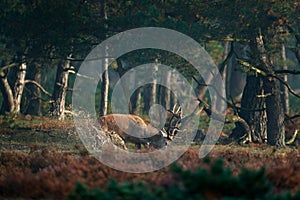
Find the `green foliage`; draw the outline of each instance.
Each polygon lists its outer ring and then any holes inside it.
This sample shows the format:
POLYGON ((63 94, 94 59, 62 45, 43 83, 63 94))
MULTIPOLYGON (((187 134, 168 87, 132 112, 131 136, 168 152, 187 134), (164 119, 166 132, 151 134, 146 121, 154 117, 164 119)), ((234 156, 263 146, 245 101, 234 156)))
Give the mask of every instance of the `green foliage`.
POLYGON ((75 191, 69 195, 69 199, 73 199, 77 200, 84 199, 94 199, 109 200, 114 199, 118 200, 143 199, 155 199, 159 198, 159 194, 161 194, 161 190, 153 191, 152 192, 148 190, 147 185, 140 183, 130 183, 126 182, 121 184, 115 181, 111 181, 108 186, 107 190, 93 189, 89 190, 86 186, 81 183, 77 183, 76 186, 75 191))
MULTIPOLYGON (((130 182, 120 183, 112 180, 106 189, 89 189, 81 183, 77 183, 74 191, 69 194, 69 199, 150 199, 298 199, 300 196, 300 191, 293 196, 289 192, 282 194, 274 194, 271 192, 273 187, 268 181, 264 167, 257 171, 245 169, 237 176, 233 176, 230 168, 225 168, 222 160, 217 160, 211 164, 210 169, 199 168, 195 171, 187 170, 183 170, 181 166, 177 165, 173 165, 171 169, 175 177, 176 183, 166 187, 155 186, 148 184, 130 182)), ((206 159, 205 162, 210 164, 210 159, 206 159)))
POLYGON ((181 177, 184 187, 185 193, 191 195, 191 199, 199 195, 203 197, 207 196, 211 193, 217 196, 228 197, 241 197, 247 199, 260 198, 264 198, 269 192, 271 187, 268 182, 265 174, 263 169, 257 171, 243 170, 241 174, 237 177, 232 176, 232 171, 228 168, 224 168, 223 162, 222 160, 218 160, 214 162, 209 170, 199 169, 195 172, 187 171, 183 171, 181 168, 177 168, 176 171, 181 177))
POLYGON ((208 51, 209 55, 212 57, 216 64, 217 63, 221 63, 222 61, 222 54, 224 50, 224 49, 220 42, 215 41, 211 41, 206 44, 206 46, 205 50, 208 51))

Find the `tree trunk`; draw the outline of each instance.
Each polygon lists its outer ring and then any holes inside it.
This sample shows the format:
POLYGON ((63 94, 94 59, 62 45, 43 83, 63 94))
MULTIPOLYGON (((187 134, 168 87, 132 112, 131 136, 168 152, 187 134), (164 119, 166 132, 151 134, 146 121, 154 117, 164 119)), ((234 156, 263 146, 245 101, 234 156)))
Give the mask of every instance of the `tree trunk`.
MULTIPOLYGON (((108 109, 108 104, 109 86, 109 80, 108 61, 109 63, 108 58, 104 58, 102 62, 103 62, 104 71, 102 75, 101 94, 100 105, 100 113, 99 111, 100 116, 102 116, 107 115, 108 109)), ((107 2, 108 1, 105 0, 101 1, 101 8, 100 13, 101 17, 105 19, 105 21, 107 21, 108 17, 107 8, 107 2)), ((107 52, 108 51, 106 51, 108 47, 106 45, 105 53, 104 57, 108 57, 107 52)), ((107 31, 108 27, 107 23, 105 23, 104 27, 105 27, 107 31)), ((119 67, 118 65, 118 71, 119 69, 120 65, 119 67)))
POLYGON ((65 118, 65 103, 66 95, 68 84, 68 79, 70 66, 70 62, 69 60, 65 60, 63 61, 62 61, 58 64, 57 69, 55 84, 53 93, 52 98, 53 98, 53 102, 51 106, 50 112, 53 117, 58 119, 59 120, 64 120, 65 118))
MULTIPOLYGON (((256 76, 248 74, 246 84, 242 97, 241 104, 242 109, 239 114, 241 118, 242 118, 248 123, 251 133, 250 137, 246 139, 250 142, 258 142, 260 143, 266 140, 267 132, 266 128, 267 126, 267 122, 265 108, 265 100, 263 97, 264 94, 262 77, 260 75, 256 77, 256 76)), ((240 139, 246 133, 244 129, 242 124, 236 122, 236 129, 233 130, 231 137, 236 139, 240 139)))
MULTIPOLYGON (((267 127, 267 140, 269 145, 280 147, 285 147, 284 138, 285 134, 284 119, 284 114, 281 101, 279 87, 278 88, 279 82, 272 77, 268 76, 255 75, 258 77, 256 77, 253 75, 248 75, 247 82, 242 101, 242 107, 244 110, 240 113, 241 117, 245 119, 249 125, 252 133, 259 136, 263 139, 265 132, 265 127, 267 127), (265 107, 267 112, 259 111, 254 112, 254 109, 261 109, 265 107)), ((274 72, 272 68, 269 55, 266 52, 262 35, 260 34, 254 37, 250 44, 252 54, 254 63, 258 64, 257 68, 263 71, 267 74, 273 74, 274 72)))
MULTIPOLYGON (((280 93, 278 85, 279 85, 278 80, 272 77, 264 77, 263 79, 264 89, 267 95, 266 100, 267 122, 267 132, 268 144, 273 146, 280 147, 284 147, 285 143, 284 139, 285 137, 284 114, 282 107, 282 101, 281 103, 280 93)), ((274 72, 272 68, 271 64, 267 56, 262 35, 261 33, 256 37, 255 44, 258 50, 261 68, 264 71, 268 74, 273 74, 274 72)))
POLYGON ((284 114, 281 101, 278 81, 269 75, 274 73, 270 60, 270 55, 266 51, 261 33, 254 36, 250 43, 252 59, 254 66, 266 73, 266 75, 261 75, 255 71, 256 74, 248 74, 247 81, 242 100, 242 110, 240 115, 249 125, 252 133, 251 137, 255 140, 256 135, 259 140, 264 139, 264 136, 267 135, 267 141, 269 145, 280 147, 284 147, 285 143, 284 138, 285 134, 284 119, 284 114), (264 108, 265 108, 265 111, 258 111, 264 108))
POLYGON ((143 107, 143 114, 147 114, 148 113, 151 106, 151 101, 152 97, 151 99, 152 84, 147 84, 149 85, 145 85, 143 88, 143 104, 144 102, 143 107))
POLYGON ((241 44, 237 42, 230 44, 234 46, 234 50, 236 53, 232 55, 232 56, 229 61, 227 66, 226 87, 227 97, 229 97, 234 100, 238 102, 240 102, 242 97, 243 91, 245 87, 246 83, 246 74, 240 71, 240 65, 237 60, 237 59, 241 59, 245 60, 249 59, 247 53, 247 46, 241 44))
POLYGON ((133 114, 139 115, 141 104, 140 106, 141 98, 141 90, 139 87, 133 94, 131 100, 132 109, 130 113, 133 114))
MULTIPOLYGON (((299 64, 300 62, 300 36, 298 35, 300 34, 295 34, 296 44, 296 46, 295 55, 298 61, 299 64)), ((299 33, 300 32, 300 28, 299 26, 297 30, 298 32, 299 33)))
MULTIPOLYGON (((140 106, 141 100, 141 88, 137 88, 132 95, 130 99, 131 99, 130 101, 131 107, 130 114, 135 114, 139 115, 140 113, 141 104, 140 106)), ((138 75, 135 70, 133 75, 131 84, 135 85, 136 87, 137 83, 137 77, 138 75)))
MULTIPOLYGON (((286 114, 290 113, 289 112, 289 93, 288 89, 284 84, 280 83, 281 99, 283 105, 283 109, 286 114)), ((283 43, 282 46, 281 58, 282 58, 283 65, 282 69, 285 70, 289 69, 288 68, 286 61, 286 51, 285 46, 283 43)), ((288 81, 288 77, 287 74, 283 74, 285 75, 282 75, 282 81, 283 79, 286 83, 288 81)))
MULTIPOLYGON (((154 78, 154 82, 145 86, 143 95, 144 103, 143 112, 144 114, 149 112, 150 107, 156 103, 157 85, 156 81, 154 78)), ((157 73, 158 68, 157 64, 156 66, 155 64, 152 72, 153 74, 157 73)))
POLYGON ((3 101, 1 107, 1 114, 5 114, 7 112, 12 112, 15 108, 14 102, 14 98, 12 90, 7 78, 8 73, 4 74, 4 72, 1 76, 1 82, 0 86, 3 98, 3 101))
MULTIPOLYGON (((156 103, 157 87, 157 81, 155 78, 151 87, 150 94, 151 94, 150 97, 151 95, 150 101, 150 105, 152 105, 156 103)), ((153 70, 153 74, 156 74, 158 70, 158 66, 159 65, 155 64, 153 70)))
POLYGON ((108 59, 106 58, 103 60, 104 64, 103 62, 104 71, 102 75, 101 93, 101 103, 100 112, 100 116, 103 116, 107 114, 108 108, 108 104, 109 86, 109 81, 108 64, 108 59))
POLYGON ((27 67, 24 56, 22 59, 21 63, 18 68, 15 81, 14 86, 13 90, 10 84, 9 85, 8 76, 9 70, 6 72, 8 73, 2 72, 1 77, 1 89, 4 99, 3 103, 1 107, 1 112, 3 115, 6 111, 7 112, 15 114, 19 114, 21 109, 21 101, 23 93, 25 83, 26 69, 27 67))
MULTIPOLYGON (((272 77, 264 76, 263 79, 263 87, 265 91, 266 95, 266 103, 267 125, 267 140, 269 145, 279 147, 285 147, 285 134, 284 117, 284 113, 282 108, 282 104, 281 100, 278 80, 272 77)), ((273 74, 274 72, 264 46, 263 38, 261 32, 256 38, 255 42, 253 46, 258 54, 259 62, 260 66, 258 67, 268 74, 273 74)))
MULTIPOLYGON (((226 86, 225 89, 221 91, 220 90, 220 94, 215 94, 215 96, 212 96, 212 101, 215 101, 215 103, 212 108, 212 110, 218 110, 216 111, 224 110, 224 103, 225 105, 224 99, 220 98, 221 97, 217 95, 221 95, 222 97, 226 97, 226 86)), ((230 44, 227 40, 223 45, 224 49, 222 57, 222 60, 220 64, 219 65, 224 62, 227 57, 229 52, 230 44)), ((228 65, 226 64, 222 70, 220 71, 222 79, 223 84, 226 85, 227 69, 228 65)), ((219 68, 220 69, 221 69, 220 65, 219 68)))
MULTIPOLYGON (((167 88, 163 86, 160 86, 160 90, 159 94, 161 95, 159 95, 160 105, 161 105, 167 109, 170 109, 170 105, 171 93, 170 88, 167 88)), ((169 71, 167 71, 164 77, 164 84, 167 85, 167 83, 170 83, 171 76, 171 72, 169 71)))
MULTIPOLYGON (((28 90, 26 92, 26 97, 27 107, 25 113, 26 114, 34 115, 37 116, 41 116, 41 92, 40 88, 33 84, 27 84, 26 88, 28 88, 28 90)), ((32 64, 29 68, 27 75, 27 79, 32 80, 33 80, 39 84, 41 84, 41 67, 36 64, 32 64)))
POLYGON ((24 56, 22 59, 22 62, 17 73, 17 79, 14 88, 14 103, 15 109, 13 111, 15 114, 20 113, 21 103, 22 96, 24 89, 25 83, 26 69, 27 67, 24 56))
POLYGON ((264 88, 267 94, 271 94, 266 97, 267 124, 267 136, 268 144, 273 145, 271 146, 284 147, 285 145, 285 132, 284 119, 284 115, 281 102, 280 93, 278 86, 278 81, 273 78, 270 78, 264 77, 264 88))

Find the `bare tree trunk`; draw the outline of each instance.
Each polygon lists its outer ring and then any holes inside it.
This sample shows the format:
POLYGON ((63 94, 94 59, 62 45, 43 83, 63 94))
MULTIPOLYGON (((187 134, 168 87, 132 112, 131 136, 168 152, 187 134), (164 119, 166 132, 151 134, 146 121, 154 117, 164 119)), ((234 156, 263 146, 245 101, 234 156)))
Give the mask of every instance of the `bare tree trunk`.
MULTIPOLYGON (((160 99, 159 97, 160 105, 161 105, 167 109, 170 109, 170 103, 171 93, 170 88, 165 88, 167 87, 160 86, 160 90, 159 94, 161 95, 159 95, 160 99)), ((164 76, 163 75, 164 79, 165 85, 170 82, 171 76, 171 72, 169 71, 168 70, 164 76)))
MULTIPOLYGON (((280 82, 281 99, 283 106, 283 108, 284 112, 288 114, 289 112, 289 93, 288 88, 281 83, 280 82)), ((286 61, 286 51, 285 46, 286 45, 282 44, 282 50, 281 55, 283 63, 283 67, 282 68, 283 70, 287 70, 288 68, 286 61)), ((285 75, 282 75, 282 79, 286 82, 288 81, 288 77, 287 74, 283 74, 285 75)))
POLYGON ((15 109, 12 111, 15 113, 20 113, 21 104, 21 100, 25 84, 26 69, 27 67, 24 56, 22 59, 22 62, 17 73, 17 79, 14 88, 14 101, 15 109))
MULTIPOLYGON (((25 113, 26 114, 34 115, 36 116, 40 116, 41 114, 41 91, 39 87, 34 84, 29 84, 29 85, 25 87, 29 90, 26 91, 26 97, 27 107, 25 113)), ((27 75, 27 79, 32 80, 34 80, 36 83, 41 84, 41 67, 37 64, 33 64, 29 66, 29 69, 27 75)))
POLYGON ((141 104, 140 105, 141 99, 141 90, 139 87, 134 93, 132 96, 131 100, 132 104, 131 102, 132 106, 132 109, 130 113, 132 114, 136 114, 139 115, 141 104))
MULTIPOLYGON (((150 104, 152 105, 156 103, 157 86, 157 81, 155 78, 151 87, 151 93, 150 91, 151 95, 149 96, 151 96, 150 100, 150 104)), ((158 66, 159 65, 155 64, 153 70, 153 74, 156 74, 158 70, 158 66)))
POLYGON ((144 85, 143 92, 143 114, 144 114, 148 113, 151 106, 151 101, 152 97, 151 99, 152 83, 151 85, 149 84, 145 86, 144 85))
POLYGON ((64 120, 65 118, 65 104, 66 94, 68 86, 68 81, 70 66, 70 62, 67 58, 67 60, 62 61, 58 64, 57 69, 55 84, 53 93, 52 98, 53 98, 53 102, 50 109, 51 116, 60 120, 64 120))
POLYGON ((144 115, 145 114, 148 113, 151 105, 150 104, 150 97, 149 93, 150 89, 149 90, 150 85, 146 85, 145 87, 144 85, 143 92, 143 107, 142 111, 144 115))
MULTIPOLYGON (((153 84, 151 84, 147 85, 144 89, 143 97, 144 101, 143 113, 148 113, 151 106, 156 103, 157 86, 156 82, 155 78, 153 84)), ((155 65, 154 66, 152 73, 157 73, 158 67, 159 66, 155 65)))
POLYGON ((8 81, 8 69, 7 73, 3 72, 1 74, 1 89, 4 99, 4 101, 1 108, 1 113, 10 112, 8 113, 18 114, 20 113, 21 105, 21 101, 23 93, 25 83, 26 69, 27 67, 24 56, 22 59, 21 63, 18 68, 13 90, 12 88, 8 81))
POLYGON ((234 45, 234 51, 237 52, 231 56, 230 61, 229 61, 227 66, 226 87, 227 97, 229 97, 236 101, 240 102, 242 98, 242 94, 245 87, 246 81, 246 74, 242 72, 239 70, 240 66, 240 65, 237 60, 238 59, 245 59, 245 60, 249 59, 247 53, 247 46, 241 44, 236 42, 237 43, 233 43, 230 45, 234 45))
MULTIPOLYGON (((141 100, 141 88, 137 88, 134 92, 131 97, 131 107, 130 114, 136 114, 138 115, 140 111, 141 105, 140 106, 141 100)), ((130 83, 136 86, 137 84, 137 82, 136 82, 138 74, 136 74, 136 71, 135 71, 132 78, 132 83, 130 83)))
POLYGON ((8 73, 4 74, 4 72, 1 76, 1 82, 0 87, 1 85, 1 90, 3 98, 3 101, 1 107, 1 114, 5 114, 7 112, 12 112, 15 108, 14 102, 14 98, 12 90, 7 78, 8 73))
MULTIPOLYGON (((212 107, 212 110, 224 110, 224 107, 221 107, 225 104, 224 99, 220 98, 220 96, 216 96, 216 95, 220 95, 224 97, 226 97, 226 87, 225 88, 225 90, 221 91, 220 90, 221 94, 217 94, 214 96, 212 96, 212 100, 217 102, 213 105, 216 107, 212 107)), ((222 56, 222 60, 220 64, 227 58, 229 52, 230 44, 228 41, 226 41, 223 46, 224 47, 224 51, 222 56)), ((222 81, 224 85, 226 85, 226 72, 228 71, 227 68, 227 63, 224 68, 220 73, 221 73, 222 81)), ((219 68, 220 70, 220 67, 219 68)))
MULTIPOLYGON (((109 81, 108 62, 108 58, 104 58, 102 63, 104 68, 104 71, 102 75, 101 93, 100 106, 100 116, 103 116, 107 114, 108 110, 108 104, 109 86, 109 81)), ((102 17, 106 20, 108 19, 107 6, 107 2, 108 1, 104 0, 101 3, 101 17, 102 17)), ((105 57, 108 57, 107 53, 107 49, 108 47, 106 45, 105 53, 105 57)), ((108 26, 106 23, 105 26, 106 30, 108 27, 108 26)), ((120 67, 119 65, 118 68, 120 67)))
MULTIPOLYGON (((129 94, 129 85, 136 84, 135 82, 136 78, 136 73, 131 73, 129 79, 125 81, 122 79, 120 79, 120 84, 123 90, 123 94, 127 102, 128 100, 129 104, 129 113, 132 114, 136 111, 133 111, 138 108, 135 108, 135 103, 138 104, 139 104, 139 100, 137 100, 141 97, 134 95, 139 95, 137 94, 139 93, 129 94), (131 96, 129 95, 133 95, 134 96, 131 96)), ((127 66, 127 64, 120 59, 118 57, 117 62, 117 71, 119 76, 121 77, 126 73, 125 69, 127 66)))
POLYGON ((108 104, 109 86, 109 81, 108 64, 108 59, 106 58, 103 60, 104 64, 103 62, 104 71, 102 75, 101 92, 101 103, 100 112, 100 116, 103 116, 107 114, 108 108, 108 104))

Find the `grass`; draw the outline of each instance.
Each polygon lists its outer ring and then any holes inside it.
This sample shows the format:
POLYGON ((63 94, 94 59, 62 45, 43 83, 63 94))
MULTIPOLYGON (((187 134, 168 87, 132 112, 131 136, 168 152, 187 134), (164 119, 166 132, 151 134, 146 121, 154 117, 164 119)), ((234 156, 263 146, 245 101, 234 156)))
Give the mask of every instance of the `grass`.
POLYGON ((31 148, 41 149, 46 147, 53 146, 58 149, 68 152, 73 152, 77 154, 79 149, 84 148, 77 134, 71 121, 66 121, 62 122, 57 120, 46 118, 35 118, 30 120, 23 118, 9 119, 4 119, 0 120, 1 127, 0 130, 0 148, 3 148, 12 150, 16 150, 25 152, 29 152, 31 148))

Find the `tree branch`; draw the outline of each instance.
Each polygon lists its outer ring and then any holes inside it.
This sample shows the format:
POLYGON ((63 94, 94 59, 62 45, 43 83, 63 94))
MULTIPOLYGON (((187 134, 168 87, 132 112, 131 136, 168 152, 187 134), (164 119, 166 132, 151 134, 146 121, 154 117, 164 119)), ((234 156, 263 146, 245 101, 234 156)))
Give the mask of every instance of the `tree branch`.
POLYGON ((68 56, 67 58, 63 57, 50 57, 47 59, 54 60, 63 60, 76 62, 75 61, 81 62, 86 61, 93 61, 103 59, 116 59, 116 58, 109 56, 101 56, 93 58, 88 58, 90 59, 84 58, 73 58, 68 56))
POLYGON ((283 80, 279 77, 275 75, 277 74, 272 73, 268 73, 252 65, 245 61, 241 60, 239 60, 240 64, 241 64, 246 67, 248 67, 250 71, 254 71, 258 74, 261 74, 262 76, 275 78, 276 79, 281 82, 284 86, 286 86, 290 93, 299 98, 300 98, 300 95, 297 94, 286 81, 283 80))
POLYGON ((44 101, 44 102, 49 104, 55 102, 52 100, 46 99, 41 97, 41 96, 36 95, 36 94, 31 92, 31 90, 26 87, 23 88, 28 92, 32 93, 33 94, 35 99, 39 99, 43 101, 44 101))
POLYGON ((286 86, 290 93, 299 98, 300 98, 300 95, 295 92, 296 91, 291 88, 291 87, 286 81, 282 80, 283 79, 273 74, 271 74, 267 76, 273 77, 280 81, 282 84, 286 86))
MULTIPOLYGON (((215 90, 217 95, 225 102, 227 103, 228 107, 233 108, 235 110, 242 110, 256 112, 260 112, 265 110, 264 108, 262 109, 254 109, 256 110, 250 109, 239 107, 231 103, 225 98, 220 94, 219 94, 218 90, 214 87, 214 85, 207 84, 203 83, 199 83, 201 82, 199 81, 193 76, 192 78, 195 80, 198 85, 203 86, 211 87, 215 90)), ((203 101, 199 99, 197 99, 200 101, 203 101)))
POLYGON ((275 70, 275 72, 274 70, 275 74, 289 74, 296 75, 300 74, 300 71, 294 70, 275 70))
POLYGON ((74 74, 79 77, 86 78, 86 79, 95 80, 93 77, 87 76, 74 71, 75 70, 69 70, 69 73, 74 74))
POLYGON ((288 116, 286 113, 285 117, 287 121, 288 119, 290 121, 297 118, 300 118, 300 114, 294 115, 292 116, 288 116))
POLYGON ((31 83, 35 85, 40 89, 41 89, 42 93, 43 92, 50 97, 52 96, 48 91, 43 88, 40 84, 33 80, 25 80, 24 83, 26 84, 27 83, 31 83))
POLYGON ((0 74, 2 77, 2 72, 5 70, 19 65, 19 63, 11 63, 11 64, 3 66, 0 68, 0 74))
POLYGON ((292 144, 295 140, 297 136, 298 132, 298 130, 295 130, 295 131, 291 139, 285 142, 288 146, 289 145, 292 144))

